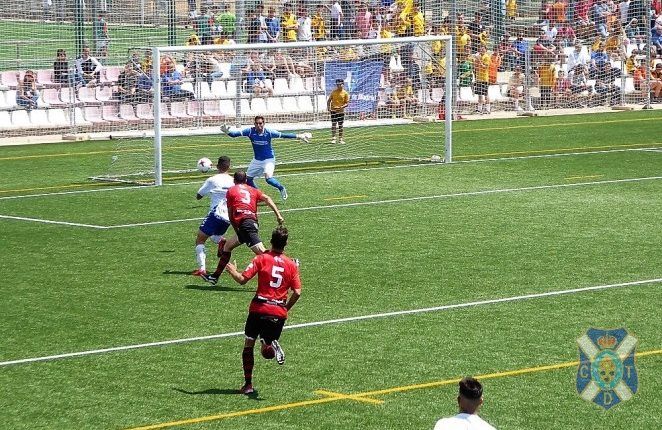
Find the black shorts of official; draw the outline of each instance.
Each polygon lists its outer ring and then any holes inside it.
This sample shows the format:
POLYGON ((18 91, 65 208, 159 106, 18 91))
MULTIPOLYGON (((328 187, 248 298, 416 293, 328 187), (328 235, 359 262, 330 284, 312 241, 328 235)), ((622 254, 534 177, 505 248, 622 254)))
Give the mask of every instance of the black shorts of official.
POLYGON ((241 221, 239 226, 234 228, 238 239, 240 243, 245 244, 249 247, 252 247, 262 242, 259 236, 259 227, 257 221, 252 219, 245 219, 241 221))
POLYGON ((332 124, 337 123, 340 125, 343 125, 345 116, 344 112, 338 113, 339 112, 334 112, 330 114, 332 124))
POLYGON ((254 313, 249 313, 245 326, 245 337, 257 340, 259 338, 263 339, 268 345, 274 340, 278 340, 282 332, 286 319, 273 316, 265 315, 254 313))
POLYGON ((474 88, 475 87, 474 93, 475 91, 475 95, 482 96, 487 96, 488 94, 488 83, 486 82, 475 82, 474 88))

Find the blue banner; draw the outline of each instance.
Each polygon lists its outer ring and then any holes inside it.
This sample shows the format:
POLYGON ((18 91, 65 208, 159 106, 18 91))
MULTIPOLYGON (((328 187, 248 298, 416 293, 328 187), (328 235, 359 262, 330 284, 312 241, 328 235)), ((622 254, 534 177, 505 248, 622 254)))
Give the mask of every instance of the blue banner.
POLYGON ((346 113, 368 113, 376 111, 380 81, 380 77, 384 63, 382 60, 365 60, 360 62, 346 61, 327 61, 325 64, 325 88, 327 97, 336 87, 335 83, 336 79, 341 79, 345 81, 345 88, 350 96, 350 101, 348 106, 345 110, 346 113))

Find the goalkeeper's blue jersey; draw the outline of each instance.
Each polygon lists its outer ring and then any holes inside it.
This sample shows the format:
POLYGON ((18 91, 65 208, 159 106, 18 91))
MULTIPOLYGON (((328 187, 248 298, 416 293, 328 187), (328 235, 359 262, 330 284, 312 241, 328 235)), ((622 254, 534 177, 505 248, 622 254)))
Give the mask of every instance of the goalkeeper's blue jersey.
POLYGON ((272 138, 279 138, 284 137, 282 132, 276 130, 265 128, 262 134, 256 132, 255 127, 249 127, 241 130, 241 136, 248 137, 251 142, 255 159, 260 161, 276 157, 275 156, 271 142, 272 138))

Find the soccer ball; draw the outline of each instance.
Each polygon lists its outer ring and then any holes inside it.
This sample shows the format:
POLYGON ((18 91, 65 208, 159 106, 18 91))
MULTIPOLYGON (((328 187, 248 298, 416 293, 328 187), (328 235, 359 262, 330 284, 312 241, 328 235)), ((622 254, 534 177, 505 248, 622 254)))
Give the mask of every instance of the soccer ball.
POLYGON ((200 158, 197 163, 197 167, 200 172, 205 173, 209 171, 212 167, 212 163, 210 159, 208 158, 200 158))
POLYGON ((438 155, 434 155, 431 157, 431 161, 434 162, 442 162, 442 158, 438 155))
POLYGON ((261 355, 266 359, 273 359, 275 356, 275 352, 272 346, 270 345, 262 344, 261 347, 261 355))

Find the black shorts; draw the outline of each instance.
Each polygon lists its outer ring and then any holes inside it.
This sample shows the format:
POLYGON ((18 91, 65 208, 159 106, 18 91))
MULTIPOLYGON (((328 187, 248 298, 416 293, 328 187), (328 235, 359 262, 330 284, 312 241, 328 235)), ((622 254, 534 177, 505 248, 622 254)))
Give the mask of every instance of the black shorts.
POLYGON ((487 96, 488 94, 488 83, 486 82, 475 82, 474 86, 475 90, 474 88, 475 95, 482 96, 487 96))
POLYGON ((339 123, 337 124, 342 125, 344 122, 344 116, 345 116, 344 112, 339 113, 335 112, 332 113, 331 114, 330 113, 332 125, 334 123, 339 123))
POLYGON ((245 219, 240 222, 239 227, 234 227, 238 239, 240 243, 245 244, 249 247, 252 247, 262 242, 259 236, 259 227, 257 221, 253 219, 245 219))
POLYGON ((258 337, 264 340, 268 345, 274 340, 278 340, 282 332, 286 319, 272 316, 253 313, 249 313, 245 326, 245 337, 257 340, 258 337))

